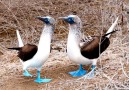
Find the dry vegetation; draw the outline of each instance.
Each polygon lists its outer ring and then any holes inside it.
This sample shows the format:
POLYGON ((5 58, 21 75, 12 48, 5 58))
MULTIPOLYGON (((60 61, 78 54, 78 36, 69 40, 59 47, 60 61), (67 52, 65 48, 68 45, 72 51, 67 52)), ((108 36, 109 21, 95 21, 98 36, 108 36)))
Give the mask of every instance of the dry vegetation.
MULTIPOLYGON (((108 90, 108 89, 112 90, 121 89, 121 90, 125 89, 129 89, 129 45, 128 47, 129 41, 129 1, 127 0, 0 0, 0 63, 1 63, 0 67, 1 71, 0 72, 0 90, 58 90, 98 90, 104 90, 102 89, 108 90), (119 17, 119 23, 116 28, 120 30, 112 36, 111 40, 111 44, 109 47, 99 58, 95 76, 93 79, 86 79, 86 77, 78 78, 74 78, 67 74, 68 71, 75 70, 78 66, 74 63, 69 60, 67 56, 65 51, 66 45, 66 41, 68 32, 67 28, 67 24, 63 22, 57 20, 55 33, 53 39, 54 41, 52 45, 53 48, 63 48, 59 51, 57 50, 53 50, 48 60, 44 65, 42 72, 42 77, 52 78, 54 80, 49 83, 37 84, 33 82, 34 78, 27 78, 22 76, 22 66, 19 60, 16 56, 16 52, 7 50, 7 47, 17 46, 18 44, 15 32, 17 28, 20 32, 24 42, 25 43, 29 42, 30 43, 37 44, 39 40, 41 34, 41 30, 43 26, 41 22, 34 18, 37 16, 44 16, 49 15, 55 18, 62 16, 70 15, 68 14, 77 14, 81 18, 83 23, 83 27, 82 32, 86 35, 99 35, 103 33, 110 27, 111 23, 115 20, 118 15, 119 17)), ((35 75, 36 73, 35 69, 32 69, 29 71, 35 75)), ((84 66, 84 68, 89 70, 91 66, 84 66)))

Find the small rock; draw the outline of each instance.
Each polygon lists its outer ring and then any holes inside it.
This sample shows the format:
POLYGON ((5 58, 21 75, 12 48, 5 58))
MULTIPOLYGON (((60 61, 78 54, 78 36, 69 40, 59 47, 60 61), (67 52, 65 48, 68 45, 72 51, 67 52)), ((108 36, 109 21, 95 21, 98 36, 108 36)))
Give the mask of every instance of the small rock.
POLYGON ((4 55, 3 54, 0 50, 0 55, 4 55))

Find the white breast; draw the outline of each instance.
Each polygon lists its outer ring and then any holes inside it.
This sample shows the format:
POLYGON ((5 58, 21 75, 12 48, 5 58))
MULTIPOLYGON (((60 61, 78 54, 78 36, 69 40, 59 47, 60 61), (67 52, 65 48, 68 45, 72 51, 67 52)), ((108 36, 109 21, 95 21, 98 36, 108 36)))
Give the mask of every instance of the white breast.
POLYGON ((93 61, 88 59, 84 57, 83 57, 80 51, 80 48, 78 43, 79 43, 76 38, 75 35, 70 34, 68 37, 67 46, 67 52, 69 59, 76 63, 81 64, 86 64, 84 65, 89 64, 93 63, 91 62, 93 61))
POLYGON ((46 34, 42 34, 40 38, 40 41, 38 47, 38 51, 37 52, 32 59, 28 60, 24 62, 23 63, 23 69, 25 69, 29 67, 32 67, 41 68, 44 63, 45 63, 49 56, 50 52, 51 37, 52 36, 48 33, 44 33, 46 34))

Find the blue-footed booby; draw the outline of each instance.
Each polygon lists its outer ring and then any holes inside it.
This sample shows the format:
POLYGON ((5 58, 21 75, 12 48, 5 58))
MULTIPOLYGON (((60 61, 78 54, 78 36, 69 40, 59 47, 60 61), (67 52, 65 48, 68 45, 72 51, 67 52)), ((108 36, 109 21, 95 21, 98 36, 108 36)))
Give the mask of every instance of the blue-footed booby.
POLYGON ((27 68, 32 67, 38 68, 37 69, 37 77, 34 81, 38 83, 50 82, 51 80, 52 79, 42 78, 44 79, 40 78, 40 72, 43 64, 45 63, 49 56, 50 50, 51 48, 50 47, 52 36, 54 32, 55 26, 55 19, 49 16, 44 17, 38 16, 37 18, 45 23, 44 28, 43 28, 41 36, 39 42, 38 46, 29 44, 24 45, 22 41, 21 37, 18 30, 16 31, 19 44, 19 47, 7 48, 9 49, 18 50, 18 57, 20 58, 23 65, 23 70, 24 70, 23 74, 24 76, 28 76, 32 77, 32 76, 27 70, 27 68))
POLYGON ((95 37, 87 36, 88 37, 82 40, 81 35, 82 35, 81 31, 82 23, 80 18, 76 15, 68 15, 70 16, 63 17, 59 17, 59 19, 62 19, 68 23, 69 23, 69 31, 67 43, 67 52, 69 59, 80 65, 79 69, 77 71, 73 71, 69 72, 70 75, 74 77, 76 77, 85 75, 85 74, 89 76, 88 78, 92 78, 94 75, 94 71, 96 67, 97 62, 97 58, 99 57, 102 52, 106 50, 110 43, 110 39, 109 41, 110 35, 114 32, 113 30, 115 27, 117 23, 118 19, 118 17, 115 21, 111 26, 108 31, 104 35, 95 37), (85 71, 82 67, 82 65, 90 65, 88 64, 92 64, 92 74, 91 72, 87 74, 86 73, 86 69, 85 71))

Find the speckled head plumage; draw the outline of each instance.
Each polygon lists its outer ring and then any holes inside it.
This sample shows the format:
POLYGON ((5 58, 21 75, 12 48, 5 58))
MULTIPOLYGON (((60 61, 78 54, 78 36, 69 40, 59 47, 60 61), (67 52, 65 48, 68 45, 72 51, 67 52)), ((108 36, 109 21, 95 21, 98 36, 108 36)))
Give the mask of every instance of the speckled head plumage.
POLYGON ((77 24, 75 25, 78 25, 81 29, 82 25, 82 22, 80 18, 76 15, 69 15, 65 17, 60 17, 58 18, 62 19, 71 25, 77 24))
POLYGON ((49 16, 41 17, 43 16, 37 16, 37 18, 45 23, 45 24, 50 25, 54 25, 55 23, 55 19, 49 16))

